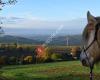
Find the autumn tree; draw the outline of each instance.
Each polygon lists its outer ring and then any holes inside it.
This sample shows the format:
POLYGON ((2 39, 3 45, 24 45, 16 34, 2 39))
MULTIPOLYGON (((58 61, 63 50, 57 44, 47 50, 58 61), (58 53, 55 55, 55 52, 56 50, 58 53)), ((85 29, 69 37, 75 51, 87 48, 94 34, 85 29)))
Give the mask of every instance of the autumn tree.
POLYGON ((76 55, 78 55, 80 51, 80 47, 74 46, 73 48, 72 46, 71 52, 71 56, 72 54, 73 58, 77 59, 78 56, 76 55))
POLYGON ((43 46, 37 46, 36 51, 36 62, 43 62, 44 59, 45 49, 43 46))
POLYGON ((26 56, 24 59, 25 62, 28 63, 32 63, 32 56, 26 56))

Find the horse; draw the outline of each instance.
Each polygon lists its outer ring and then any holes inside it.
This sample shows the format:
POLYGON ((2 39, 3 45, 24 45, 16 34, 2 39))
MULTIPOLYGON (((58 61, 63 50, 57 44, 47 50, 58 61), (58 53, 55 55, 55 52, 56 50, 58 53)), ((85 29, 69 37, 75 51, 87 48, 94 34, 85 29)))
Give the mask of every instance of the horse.
POLYGON ((92 15, 91 14, 88 10, 87 15, 87 24, 83 31, 82 37, 83 39, 83 47, 82 51, 80 55, 80 59, 81 61, 83 66, 91 67, 90 68, 90 80, 93 80, 93 71, 92 73, 94 66, 94 64, 98 63, 100 60, 100 17, 95 17, 92 15))
POLYGON ((88 10, 87 15, 87 24, 83 31, 82 37, 83 39, 83 48, 81 53, 80 54, 80 59, 83 66, 86 66, 92 68, 94 67, 94 64, 98 63, 100 60, 100 17, 94 17, 88 10))

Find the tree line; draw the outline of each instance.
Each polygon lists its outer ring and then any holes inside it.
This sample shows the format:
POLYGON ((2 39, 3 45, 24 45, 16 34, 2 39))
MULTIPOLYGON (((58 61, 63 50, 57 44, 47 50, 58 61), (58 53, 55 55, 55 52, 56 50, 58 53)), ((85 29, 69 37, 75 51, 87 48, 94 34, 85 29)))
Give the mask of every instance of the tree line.
POLYGON ((0 65, 7 65, 22 64, 33 64, 40 63, 51 62, 58 61, 69 60, 73 60, 78 59, 80 51, 81 51, 80 47, 75 46, 73 47, 66 47, 66 46, 62 48, 60 47, 49 47, 49 46, 46 48, 45 48, 40 45, 41 46, 33 45, 19 45, 16 43, 12 43, 14 44, 1 44, 0 47, 0 65), (77 58, 74 58, 75 57, 77 58))

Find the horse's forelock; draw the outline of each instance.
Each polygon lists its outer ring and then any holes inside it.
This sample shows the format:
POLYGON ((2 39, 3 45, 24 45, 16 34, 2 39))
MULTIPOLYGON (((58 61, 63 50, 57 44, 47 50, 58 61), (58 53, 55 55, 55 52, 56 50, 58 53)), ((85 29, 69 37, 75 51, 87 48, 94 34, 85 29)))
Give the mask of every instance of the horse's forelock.
MULTIPOLYGON (((87 24, 84 30, 82 35, 83 39, 83 40, 87 40, 89 36, 88 28, 88 24, 87 24)), ((95 18, 98 24, 99 22, 100 24, 100 17, 95 17, 95 18)))

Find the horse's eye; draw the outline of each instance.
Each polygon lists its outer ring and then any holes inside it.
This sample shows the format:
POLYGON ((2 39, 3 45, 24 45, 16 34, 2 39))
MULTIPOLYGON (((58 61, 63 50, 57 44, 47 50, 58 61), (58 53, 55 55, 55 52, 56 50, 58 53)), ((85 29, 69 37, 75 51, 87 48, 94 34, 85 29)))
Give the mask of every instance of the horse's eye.
POLYGON ((89 23, 88 26, 88 30, 91 30, 89 31, 94 30, 94 24, 93 23, 89 23))
POLYGON ((93 23, 89 23, 88 26, 89 27, 91 27, 92 25, 92 28, 94 24, 93 23))

